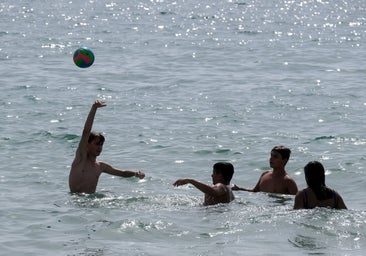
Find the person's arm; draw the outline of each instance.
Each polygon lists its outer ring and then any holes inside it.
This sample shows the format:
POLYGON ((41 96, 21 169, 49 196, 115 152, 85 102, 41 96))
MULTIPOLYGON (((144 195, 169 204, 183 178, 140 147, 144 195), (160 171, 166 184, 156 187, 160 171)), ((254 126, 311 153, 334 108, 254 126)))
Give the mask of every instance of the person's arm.
POLYGON ((97 100, 93 103, 87 118, 85 122, 82 134, 76 153, 75 157, 74 162, 77 163, 87 156, 87 146, 89 137, 92 127, 97 109, 98 108, 106 106, 105 102, 97 100))
POLYGON ((102 172, 112 175, 126 178, 129 177, 139 177, 137 178, 142 179, 145 177, 145 173, 138 171, 122 170, 116 169, 110 165, 106 163, 102 162, 100 162, 102 172))
POLYGON ((304 200, 303 191, 298 191, 296 195, 294 201, 294 205, 293 209, 304 209, 304 200))
POLYGON ((179 179, 172 185, 176 186, 180 186, 185 185, 189 183, 196 187, 198 189, 202 192, 211 196, 218 197, 216 196, 221 196, 226 193, 225 192, 224 188, 218 184, 217 184, 214 186, 210 186, 203 183, 197 181, 193 179, 179 179))
POLYGON ((260 177, 257 183, 254 188, 251 189, 247 188, 240 187, 234 184, 234 187, 233 185, 232 190, 240 190, 250 192, 260 192, 260 185, 259 187, 262 178, 265 174, 269 172, 270 171, 265 171, 267 172, 263 172, 260 177))
POLYGON ((251 189, 240 187, 235 184, 234 184, 231 189, 234 191, 241 191, 254 192, 253 189, 251 189))

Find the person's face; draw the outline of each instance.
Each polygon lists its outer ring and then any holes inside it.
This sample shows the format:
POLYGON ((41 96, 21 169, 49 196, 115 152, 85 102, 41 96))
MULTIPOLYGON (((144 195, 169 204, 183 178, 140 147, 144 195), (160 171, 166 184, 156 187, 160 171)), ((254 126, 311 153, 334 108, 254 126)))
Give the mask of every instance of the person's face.
POLYGON ((99 156, 102 151, 104 142, 101 141, 99 137, 96 137, 94 140, 89 143, 88 144, 88 150, 89 154, 96 155, 94 156, 99 156))
POLYGON ((271 151, 271 155, 269 161, 271 169, 272 168, 279 168, 284 167, 287 161, 287 159, 283 159, 280 153, 276 151, 271 151))

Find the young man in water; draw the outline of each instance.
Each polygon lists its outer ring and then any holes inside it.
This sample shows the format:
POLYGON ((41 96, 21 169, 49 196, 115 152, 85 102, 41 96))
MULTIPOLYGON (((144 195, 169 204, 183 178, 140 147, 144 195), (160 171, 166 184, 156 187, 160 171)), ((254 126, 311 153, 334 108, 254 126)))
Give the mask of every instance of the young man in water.
POLYGON ((269 162, 272 169, 263 173, 255 187, 251 189, 238 187, 237 185, 232 186, 232 190, 239 190, 251 192, 264 192, 271 193, 286 194, 295 195, 298 191, 297 185, 295 181, 289 176, 285 170, 285 166, 289 159, 291 152, 289 148, 282 146, 276 146, 271 150, 271 154, 269 162))
POLYGON ((97 158, 102 151, 105 138, 102 134, 93 132, 91 132, 92 127, 95 115, 98 108, 104 107, 107 105, 102 101, 96 100, 92 106, 84 126, 83 133, 76 152, 74 160, 73 160, 69 176, 69 185, 71 193, 85 193, 90 194, 95 192, 98 183, 99 177, 103 172, 109 174, 122 177, 137 177, 141 179, 144 178, 145 174, 139 171, 119 170, 104 162, 97 161, 97 158))
POLYGON ((180 186, 188 184, 191 184, 201 191, 205 194, 204 199, 204 204, 205 206, 209 205, 213 205, 221 203, 228 203, 235 199, 230 187, 230 182, 234 173, 234 168, 232 164, 228 163, 219 162, 213 165, 213 172, 211 176, 213 182, 213 186, 206 185, 193 179, 179 179, 172 185, 176 186, 180 186))

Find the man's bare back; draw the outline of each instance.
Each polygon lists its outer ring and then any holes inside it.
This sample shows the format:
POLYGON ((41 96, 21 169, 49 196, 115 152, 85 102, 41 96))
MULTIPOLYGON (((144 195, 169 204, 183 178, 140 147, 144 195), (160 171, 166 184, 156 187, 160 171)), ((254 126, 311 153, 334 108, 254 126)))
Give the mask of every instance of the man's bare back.
POLYGON ((218 183, 213 186, 212 185, 213 189, 217 191, 217 195, 215 196, 209 195, 211 194, 206 193, 204 197, 204 205, 213 205, 221 203, 227 203, 231 202, 234 198, 234 196, 230 187, 225 185, 226 184, 218 183))

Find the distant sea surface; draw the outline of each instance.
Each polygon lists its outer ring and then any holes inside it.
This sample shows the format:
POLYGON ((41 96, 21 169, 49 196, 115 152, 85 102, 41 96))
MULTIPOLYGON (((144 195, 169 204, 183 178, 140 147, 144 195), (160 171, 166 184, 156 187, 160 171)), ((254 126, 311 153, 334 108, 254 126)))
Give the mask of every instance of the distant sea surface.
POLYGON ((1 87, 0 150, 0 255, 208 255, 364 255, 366 248, 366 84, 366 2, 362 0, 296 0, 200 1, 188 0, 114 1, 96 0, 82 1, 6 0, 0 2, 0 83, 1 87), (279 144, 291 147, 292 153, 286 169, 301 189, 306 187, 303 168, 308 161, 319 160, 326 167, 326 184, 341 194, 348 208, 345 212, 328 209, 292 210, 294 196, 259 193, 235 192, 236 199, 231 204, 203 207, 203 193, 189 185, 176 188, 172 185, 177 178, 192 178, 211 185, 212 164, 219 161, 230 161, 236 168, 231 184, 253 188, 262 172, 269 169, 269 158, 272 147, 279 144), (104 133, 106 140, 100 159, 120 169, 141 170, 146 173, 145 179, 119 178, 102 174, 95 195, 78 195, 69 193, 68 175, 87 114, 95 99, 106 100, 107 107, 98 109, 93 129, 104 133), (89 47, 95 53, 95 62, 90 68, 82 69, 73 64, 72 53, 81 46, 89 47))

